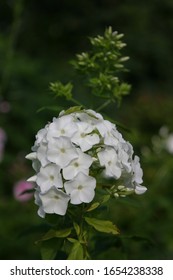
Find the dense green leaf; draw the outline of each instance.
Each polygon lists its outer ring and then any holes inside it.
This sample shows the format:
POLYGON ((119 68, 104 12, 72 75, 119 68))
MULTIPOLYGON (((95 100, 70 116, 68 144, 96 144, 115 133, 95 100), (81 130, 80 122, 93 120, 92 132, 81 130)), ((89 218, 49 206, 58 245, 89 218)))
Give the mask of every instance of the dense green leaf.
POLYGON ((85 221, 90 225, 96 229, 97 231, 106 233, 119 234, 119 230, 116 225, 114 225, 111 221, 107 220, 102 220, 94 218, 85 217, 85 221))

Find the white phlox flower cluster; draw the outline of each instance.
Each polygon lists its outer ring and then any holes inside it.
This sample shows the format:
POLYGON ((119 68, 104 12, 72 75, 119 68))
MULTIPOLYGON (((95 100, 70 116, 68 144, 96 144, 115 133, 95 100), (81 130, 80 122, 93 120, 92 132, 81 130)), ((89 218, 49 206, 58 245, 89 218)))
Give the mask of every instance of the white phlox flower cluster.
POLYGON ((137 156, 133 157, 133 149, 130 143, 124 140, 122 136, 118 131, 115 125, 109 121, 103 119, 101 115, 92 110, 82 110, 69 113, 61 112, 58 118, 53 118, 52 122, 46 125, 43 129, 39 130, 36 136, 36 140, 32 148, 32 152, 25 157, 32 160, 32 166, 35 171, 35 175, 27 180, 36 183, 35 198, 35 203, 39 206, 38 215, 44 218, 46 213, 52 214, 65 215, 69 203, 76 205, 83 203, 89 203, 95 198, 95 190, 97 183, 98 174, 107 179, 121 180, 121 185, 119 189, 123 188, 127 191, 134 192, 139 195, 146 191, 146 187, 141 186, 143 173, 137 156))

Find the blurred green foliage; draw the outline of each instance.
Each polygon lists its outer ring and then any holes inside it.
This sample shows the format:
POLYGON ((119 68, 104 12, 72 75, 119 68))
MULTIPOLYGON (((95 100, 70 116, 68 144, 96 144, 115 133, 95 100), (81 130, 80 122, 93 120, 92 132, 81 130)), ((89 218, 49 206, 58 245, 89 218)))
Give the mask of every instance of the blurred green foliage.
MULTIPOLYGON (((172 86, 173 66, 173 41, 171 37, 173 28, 173 2, 169 0, 136 1, 104 0, 65 1, 47 0, 40 1, 28 0, 0 0, 0 127, 6 132, 7 138, 3 159, 0 163, 0 259, 36 259, 40 258, 39 248, 34 243, 47 228, 47 224, 37 216, 37 209, 32 200, 24 203, 13 200, 13 187, 16 181, 28 178, 32 173, 31 167, 24 157, 28 153, 33 142, 35 133, 59 112, 47 110, 42 110, 38 113, 38 109, 55 105, 66 108, 69 104, 62 98, 54 99, 50 93, 49 84, 57 79, 65 83, 75 78, 71 67, 66 61, 73 59, 76 53, 88 50, 88 37, 99 34, 103 34, 105 27, 112 26, 113 30, 125 34, 124 41, 128 44, 124 51, 124 56, 131 56, 126 65, 130 72, 122 73, 123 80, 133 85, 131 94, 123 100, 122 106, 118 108, 113 105, 106 109, 105 113, 117 121, 121 122, 129 131, 122 130, 123 135, 132 143, 136 151, 140 155, 144 174, 144 181, 149 190, 144 196, 112 201, 109 212, 101 214, 111 216, 120 229, 121 233, 120 237, 113 237, 100 234, 93 238, 92 249, 94 259, 173 259, 173 215, 172 208, 173 192, 172 188, 173 170, 172 154, 165 151, 157 152, 153 149, 152 136, 158 134, 159 128, 166 124, 173 131, 173 120, 172 116, 173 108, 172 86)), ((86 96, 80 81, 76 80, 77 88, 75 97, 85 100, 86 96)), ((88 102, 91 106, 95 101, 91 98, 88 102)), ((59 251, 57 258, 64 258, 59 251)))

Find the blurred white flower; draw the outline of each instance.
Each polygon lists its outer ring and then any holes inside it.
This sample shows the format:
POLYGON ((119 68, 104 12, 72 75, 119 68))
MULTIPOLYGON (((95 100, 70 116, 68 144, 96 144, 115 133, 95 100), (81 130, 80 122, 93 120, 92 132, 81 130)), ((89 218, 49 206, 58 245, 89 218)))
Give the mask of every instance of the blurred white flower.
POLYGON ((169 129, 167 126, 163 126, 159 129, 159 133, 158 135, 154 135, 151 140, 152 140, 153 148, 154 152, 159 153, 160 153, 164 150, 166 150, 168 153, 173 154, 173 133, 171 133, 170 134, 169 129))
POLYGON ((173 154, 173 133, 169 134, 165 142, 166 149, 167 149, 170 154, 173 154))

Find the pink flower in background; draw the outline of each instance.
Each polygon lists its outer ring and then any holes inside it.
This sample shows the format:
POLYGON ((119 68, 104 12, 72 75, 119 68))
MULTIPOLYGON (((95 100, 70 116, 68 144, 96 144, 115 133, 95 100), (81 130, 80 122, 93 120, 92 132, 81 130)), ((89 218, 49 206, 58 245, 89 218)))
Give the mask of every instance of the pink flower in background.
POLYGON ((13 190, 13 194, 15 199, 19 201, 24 202, 29 200, 32 199, 33 195, 32 191, 31 193, 28 192, 24 193, 25 191, 30 190, 34 188, 32 183, 31 182, 27 182, 27 181, 22 180, 20 181, 19 181, 14 185, 13 190))
POLYGON ((0 163, 2 161, 4 149, 6 138, 7 138, 6 135, 5 131, 0 127, 0 163))

